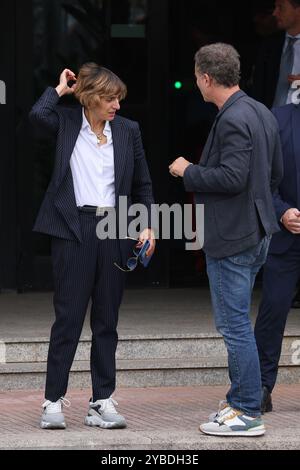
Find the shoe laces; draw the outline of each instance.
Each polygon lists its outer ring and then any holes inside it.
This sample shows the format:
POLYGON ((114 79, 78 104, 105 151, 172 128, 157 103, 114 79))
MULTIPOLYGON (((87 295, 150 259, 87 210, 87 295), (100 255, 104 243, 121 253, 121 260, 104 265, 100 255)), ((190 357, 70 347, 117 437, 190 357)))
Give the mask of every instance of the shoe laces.
POLYGON ((71 406, 71 405, 70 401, 63 397, 60 398, 60 399, 55 402, 52 402, 48 400, 43 403, 42 407, 48 411, 46 412, 50 414, 55 413, 61 413, 62 409, 62 405, 66 406, 67 408, 71 406))
POLYGON ((240 411, 235 409, 228 406, 229 407, 227 407, 220 411, 216 419, 216 420, 219 424, 223 424, 225 422, 223 421, 231 420, 238 416, 242 415, 242 411, 241 413, 240 411))
POLYGON ((100 405, 102 410, 112 414, 118 414, 115 408, 115 406, 118 406, 118 402, 116 401, 111 397, 110 398, 101 400, 97 400, 94 404, 100 405))
POLYGON ((220 415, 225 414, 223 413, 228 411, 224 411, 229 409, 227 408, 231 408, 229 404, 228 404, 226 400, 221 400, 219 403, 218 412, 217 410, 216 417, 218 417, 220 415))

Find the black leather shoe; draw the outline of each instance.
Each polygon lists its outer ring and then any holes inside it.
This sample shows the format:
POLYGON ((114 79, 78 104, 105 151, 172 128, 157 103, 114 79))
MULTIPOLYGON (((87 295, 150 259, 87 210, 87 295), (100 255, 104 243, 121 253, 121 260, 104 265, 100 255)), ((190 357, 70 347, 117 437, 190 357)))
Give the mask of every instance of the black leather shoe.
POLYGON ((262 389, 261 408, 261 413, 263 414, 267 412, 271 412, 273 409, 271 394, 268 390, 267 387, 263 386, 262 389))

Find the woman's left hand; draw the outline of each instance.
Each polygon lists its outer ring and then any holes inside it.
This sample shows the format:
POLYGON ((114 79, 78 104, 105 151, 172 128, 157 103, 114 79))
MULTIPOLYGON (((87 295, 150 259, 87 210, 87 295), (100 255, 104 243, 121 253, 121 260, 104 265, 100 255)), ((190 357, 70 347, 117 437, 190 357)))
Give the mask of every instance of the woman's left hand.
POLYGON ((147 257, 152 255, 154 253, 156 245, 155 235, 153 230, 148 228, 144 230, 143 230, 140 235, 139 238, 139 242, 137 245, 138 248, 142 248, 141 247, 146 240, 149 240, 150 244, 150 246, 147 251, 146 253, 147 257))

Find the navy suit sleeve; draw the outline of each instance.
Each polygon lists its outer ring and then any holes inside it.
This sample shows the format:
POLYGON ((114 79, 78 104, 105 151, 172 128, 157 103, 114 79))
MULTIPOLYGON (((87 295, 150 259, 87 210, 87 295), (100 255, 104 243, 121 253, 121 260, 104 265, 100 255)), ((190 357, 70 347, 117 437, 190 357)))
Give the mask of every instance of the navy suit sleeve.
MULTIPOLYGON (((277 149, 274 159, 274 168, 272 173, 273 193, 273 202, 278 222, 287 210, 291 208, 290 204, 289 204, 282 199, 280 192, 280 188, 278 188, 280 182, 283 176, 283 167, 282 150, 282 146, 279 133, 278 136, 278 142, 276 147, 277 149), (276 180, 276 172, 278 176, 276 180), (279 178, 279 183, 277 183, 279 178)), ((270 111, 272 112, 280 125, 280 117, 275 107, 270 111)))
POLYGON ((288 202, 283 201, 278 190, 274 193, 273 197, 273 201, 277 218, 278 221, 281 221, 280 220, 286 211, 292 207, 287 203, 288 202))
POLYGON ((252 151, 252 143, 250 134, 245 124, 238 121, 228 121, 223 119, 219 126, 219 136, 221 149, 220 152, 220 160, 218 166, 214 167, 209 167, 201 165, 190 165, 186 170, 184 174, 184 181, 185 189, 190 192, 208 192, 231 193, 240 193, 246 188, 250 167, 250 163, 252 151))
POLYGON ((57 134, 59 126, 59 120, 58 115, 56 110, 56 106, 60 98, 56 90, 52 87, 48 87, 43 94, 31 109, 29 116, 30 121, 36 126, 41 128, 51 134, 52 136, 57 134))

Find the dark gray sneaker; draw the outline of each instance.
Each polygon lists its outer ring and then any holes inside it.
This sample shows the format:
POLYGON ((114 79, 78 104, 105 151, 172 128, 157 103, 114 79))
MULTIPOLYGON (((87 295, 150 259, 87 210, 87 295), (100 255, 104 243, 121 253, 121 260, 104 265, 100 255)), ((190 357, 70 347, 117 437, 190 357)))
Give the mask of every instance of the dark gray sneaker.
POLYGON ((85 419, 85 424, 89 426, 97 426, 101 428, 109 429, 118 428, 126 428, 126 422, 125 418, 116 411, 115 407, 119 404, 110 397, 109 399, 98 400, 95 402, 90 401, 88 414, 85 419))
POLYGON ((65 419, 62 410, 63 405, 69 407, 71 402, 62 397, 57 402, 52 402, 48 400, 42 405, 43 409, 43 413, 41 418, 40 427, 43 429, 65 429, 66 427, 65 419))

